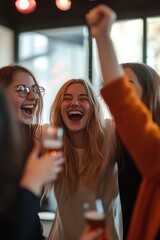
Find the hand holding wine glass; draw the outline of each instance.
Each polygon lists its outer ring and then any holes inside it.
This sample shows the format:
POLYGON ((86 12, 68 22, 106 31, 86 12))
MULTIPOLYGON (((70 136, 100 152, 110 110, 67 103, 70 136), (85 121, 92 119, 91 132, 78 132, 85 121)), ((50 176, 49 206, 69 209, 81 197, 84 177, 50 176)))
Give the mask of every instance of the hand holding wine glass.
POLYGON ((63 129, 61 127, 51 126, 47 126, 43 134, 42 145, 42 154, 47 154, 56 155, 58 151, 62 151, 63 149, 63 129))

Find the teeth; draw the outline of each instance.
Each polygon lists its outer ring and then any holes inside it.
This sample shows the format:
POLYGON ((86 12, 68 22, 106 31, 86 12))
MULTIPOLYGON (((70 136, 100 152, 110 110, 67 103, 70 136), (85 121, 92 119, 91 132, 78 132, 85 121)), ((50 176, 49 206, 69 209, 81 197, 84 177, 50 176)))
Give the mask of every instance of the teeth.
POLYGON ((30 109, 34 108, 34 105, 26 105, 21 107, 26 108, 30 108, 30 109))
POLYGON ((82 112, 78 111, 71 111, 67 114, 71 115, 73 114, 77 114, 82 115, 82 112))

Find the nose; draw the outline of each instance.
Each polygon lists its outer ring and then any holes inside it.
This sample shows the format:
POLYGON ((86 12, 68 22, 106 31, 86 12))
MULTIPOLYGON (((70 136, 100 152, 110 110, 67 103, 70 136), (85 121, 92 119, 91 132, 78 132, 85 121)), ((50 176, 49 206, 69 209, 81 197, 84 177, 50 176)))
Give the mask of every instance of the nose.
POLYGON ((27 99, 31 100, 35 99, 34 100, 38 98, 38 97, 33 91, 32 89, 28 95, 27 94, 27 99))
POLYGON ((75 107, 80 106, 78 99, 72 99, 71 106, 77 106, 75 107))

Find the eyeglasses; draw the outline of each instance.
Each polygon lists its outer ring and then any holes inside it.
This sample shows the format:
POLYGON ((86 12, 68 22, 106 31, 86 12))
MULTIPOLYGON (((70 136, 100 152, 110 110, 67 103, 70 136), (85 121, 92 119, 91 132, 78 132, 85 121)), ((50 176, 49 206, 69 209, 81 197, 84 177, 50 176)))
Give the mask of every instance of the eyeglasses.
POLYGON ((31 87, 29 87, 25 85, 20 85, 18 86, 17 87, 17 91, 20 97, 24 98, 28 96, 30 94, 31 90, 32 90, 34 94, 38 97, 41 95, 42 96, 44 96, 45 92, 45 89, 43 87, 35 85, 31 87))

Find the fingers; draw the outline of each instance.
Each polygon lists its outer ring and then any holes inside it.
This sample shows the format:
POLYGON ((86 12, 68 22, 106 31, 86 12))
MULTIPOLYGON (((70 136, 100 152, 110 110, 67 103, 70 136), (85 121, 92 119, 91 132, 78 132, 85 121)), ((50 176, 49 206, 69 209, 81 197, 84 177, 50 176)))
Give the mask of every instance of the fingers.
POLYGON ((51 155, 54 161, 61 159, 63 156, 63 152, 56 152, 56 154, 52 155, 51 153, 51 155))
POLYGON ((63 155, 58 155, 60 156, 55 158, 57 159, 53 158, 55 159, 52 159, 53 163, 53 166, 58 167, 58 166, 62 166, 63 162, 64 164, 64 159, 63 155))
POLYGON ((61 159, 54 161, 51 159, 52 163, 51 173, 51 177, 53 181, 57 179, 60 172, 62 172, 63 168, 64 158, 61 158, 61 159))
POLYGON ((103 231, 103 229, 98 229, 90 233, 90 237, 89 240, 93 240, 96 239, 102 235, 103 231))
POLYGON ((62 166, 55 166, 57 167, 54 166, 52 170, 52 179, 53 181, 57 179, 60 172, 62 172, 62 168, 63 170, 62 166))
POLYGON ((51 168, 51 172, 52 180, 56 180, 58 178, 58 174, 63 170, 63 164, 65 160, 64 159, 62 152, 58 152, 56 156, 52 157, 54 156, 49 156, 49 159, 48 160, 52 166, 51 168))
POLYGON ((40 159, 47 159, 45 160, 50 159, 55 162, 60 162, 58 163, 64 162, 63 152, 61 151, 56 152, 58 151, 53 151, 55 152, 46 153, 46 154, 41 156, 40 159))
POLYGON ((100 240, 112 240, 111 236, 107 229, 105 229, 104 231, 103 229, 103 234, 101 235, 100 240))
POLYGON ((58 166, 63 165, 63 164, 65 161, 63 157, 61 157, 61 158, 55 161, 54 160, 54 164, 53 162, 54 166, 58 166))
POLYGON ((56 173, 58 173, 62 171, 62 166, 54 166, 53 168, 53 172, 56 173))
POLYGON ((86 16, 86 20, 87 20, 89 26, 96 25, 103 22, 104 21, 106 21, 109 25, 112 22, 114 22, 116 18, 116 13, 109 7, 103 4, 101 4, 96 7, 90 10, 86 16))
POLYGON ((91 229, 87 227, 82 235, 83 236, 79 239, 82 240, 96 240, 98 237, 98 240, 100 236, 101 238, 101 234, 102 235, 104 230, 102 229, 89 230, 91 229))
POLYGON ((64 158, 62 156, 61 158, 55 161, 53 161, 53 172, 58 174, 58 173, 62 171, 63 169, 64 158))
POLYGON ((58 166, 57 167, 63 164, 65 160, 63 156, 63 153, 61 152, 59 152, 54 156, 47 154, 49 155, 45 155, 45 160, 46 158, 45 162, 48 158, 49 161, 51 161, 51 163, 54 167, 58 166))

